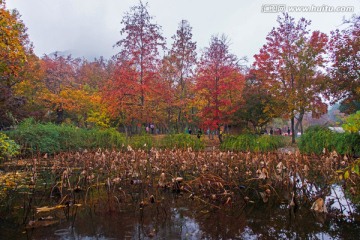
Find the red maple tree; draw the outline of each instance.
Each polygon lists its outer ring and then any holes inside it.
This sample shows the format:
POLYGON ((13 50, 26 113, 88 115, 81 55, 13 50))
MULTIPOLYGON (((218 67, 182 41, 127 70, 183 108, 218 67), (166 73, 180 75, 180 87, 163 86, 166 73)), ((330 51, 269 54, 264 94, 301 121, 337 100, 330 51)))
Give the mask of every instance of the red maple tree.
POLYGON ((151 22, 152 18, 149 14, 147 8, 147 4, 140 3, 133 7, 125 14, 121 23, 124 25, 120 33, 125 37, 117 42, 115 46, 120 47, 120 52, 114 58, 116 62, 114 74, 105 89, 104 97, 109 106, 110 112, 116 116, 120 116, 124 123, 128 124, 133 123, 140 125, 150 121, 154 118, 152 111, 157 104, 153 101, 161 92, 161 86, 158 85, 158 70, 160 61, 159 50, 164 48, 164 39, 161 35, 161 27, 151 22))
MULTIPOLYGON (((315 31, 310 34, 308 27, 311 22, 303 18, 296 23, 294 19, 287 14, 278 17, 279 26, 271 31, 267 37, 267 43, 261 48, 260 53, 255 55, 254 67, 260 75, 266 87, 271 90, 272 95, 282 104, 278 104, 277 114, 289 117, 291 121, 291 129, 292 133, 297 132, 295 129, 295 119, 297 119, 297 125, 302 129, 302 121, 303 117, 306 112, 312 112, 316 115, 326 112, 326 105, 320 95, 323 91, 325 87, 324 65, 326 62, 324 58, 327 36, 319 31, 315 31)), ((291 141, 295 142, 295 133, 291 141)))
POLYGON ((187 122, 186 118, 191 99, 191 87, 193 83, 193 73, 196 63, 196 44, 192 39, 192 28, 187 20, 182 20, 179 24, 178 30, 172 38, 174 40, 170 50, 164 58, 162 62, 161 75, 167 86, 169 96, 165 96, 168 102, 166 110, 168 113, 168 122, 173 122, 178 132, 183 130, 187 122))
POLYGON ((330 79, 329 84, 329 95, 331 95, 334 103, 342 99, 348 106, 347 109, 349 113, 357 110, 356 103, 359 105, 360 93, 360 50, 360 16, 358 15, 347 21, 344 22, 350 25, 341 31, 337 29, 331 33, 331 37, 328 45, 328 49, 330 54, 331 65, 328 70, 330 79))
MULTIPOLYGON (((232 116, 238 108, 237 102, 244 84, 244 78, 240 71, 237 57, 230 53, 228 39, 223 35, 221 36, 213 36, 211 39, 210 45, 204 52, 198 65, 197 71, 195 91, 196 92, 199 110, 199 115, 203 127, 221 130, 222 125, 229 124, 232 116)), ((219 135, 219 140, 222 141, 220 133, 219 135)))

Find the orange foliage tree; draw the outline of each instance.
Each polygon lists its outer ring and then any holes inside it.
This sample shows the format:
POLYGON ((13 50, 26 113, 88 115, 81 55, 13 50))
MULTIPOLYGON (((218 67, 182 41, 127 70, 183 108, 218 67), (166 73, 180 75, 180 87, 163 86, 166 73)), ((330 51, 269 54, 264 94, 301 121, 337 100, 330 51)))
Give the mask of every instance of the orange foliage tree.
POLYGON ((26 28, 24 24, 20 19, 20 15, 16 10, 10 11, 6 9, 5 1, 0 1, 0 113, 1 117, 0 122, 0 127, 5 127, 15 123, 12 121, 16 120, 19 108, 26 102, 21 97, 14 95, 14 86, 20 82, 23 79, 19 77, 27 63, 27 56, 32 53, 32 46, 26 33, 26 28))
POLYGON ((160 64, 159 50, 164 48, 164 39, 160 34, 161 29, 159 25, 152 23, 152 17, 148 14, 147 6, 140 2, 139 4, 131 8, 130 12, 126 13, 122 20, 123 27, 120 33, 125 37, 117 42, 116 46, 120 48, 120 52, 115 57, 116 62, 115 69, 111 78, 104 90, 104 98, 108 105, 110 113, 115 117, 120 118, 124 126, 131 125, 141 126, 143 124, 155 121, 158 110, 158 102, 159 98, 162 94, 162 85, 158 75, 159 64, 160 64))
POLYGON ((51 111, 56 111, 56 122, 60 123, 64 120, 65 116, 80 126, 86 126, 89 122, 96 125, 104 127, 108 126, 109 121, 107 112, 102 103, 100 91, 98 86, 102 86, 105 77, 107 77, 105 63, 100 59, 91 63, 78 59, 74 59, 70 56, 64 57, 54 53, 54 56, 45 56, 42 60, 42 65, 44 73, 43 80, 45 88, 40 94, 43 104, 51 111))
POLYGON ((23 69, 20 73, 18 77, 20 82, 14 86, 14 95, 20 97, 26 102, 21 108, 23 114, 20 119, 28 117, 33 117, 39 120, 45 120, 46 118, 47 108, 43 97, 48 91, 45 85, 43 80, 44 76, 44 69, 42 68, 41 61, 35 54, 30 54, 32 55, 27 55, 27 61, 23 69))
POLYGON ((56 112, 56 122, 60 123, 64 120, 64 116, 65 110, 71 110, 72 106, 64 99, 64 92, 70 91, 79 87, 75 80, 76 78, 76 73, 80 63, 80 59, 74 59, 70 56, 64 57, 56 53, 52 56, 45 55, 42 59, 42 66, 44 69, 44 77, 43 81, 47 89, 48 90, 43 92, 43 100, 49 110, 56 112))
POLYGON ((164 57, 161 70, 161 77, 165 81, 165 85, 167 89, 169 96, 167 99, 168 104, 166 110, 168 117, 168 123, 173 122, 178 132, 183 130, 188 121, 186 117, 189 109, 191 98, 191 86, 193 83, 193 73, 196 63, 196 44, 192 39, 192 28, 187 20, 182 20, 179 24, 176 34, 172 36, 173 42, 170 50, 167 56, 164 57))

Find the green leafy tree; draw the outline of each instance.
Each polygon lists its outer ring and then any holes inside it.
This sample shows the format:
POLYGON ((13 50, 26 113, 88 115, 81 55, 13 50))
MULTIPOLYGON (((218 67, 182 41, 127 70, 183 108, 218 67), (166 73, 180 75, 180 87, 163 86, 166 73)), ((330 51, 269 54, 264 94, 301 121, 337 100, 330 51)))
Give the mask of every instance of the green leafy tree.
POLYGON ((270 122, 272 118, 276 116, 276 112, 274 111, 276 102, 271 95, 271 93, 262 83, 261 79, 259 79, 253 68, 246 76, 245 86, 242 92, 242 96, 243 98, 240 104, 240 108, 235 115, 238 121, 243 121, 251 123, 255 132, 260 132, 262 128, 270 122))
POLYGON ((352 133, 355 133, 360 132, 360 111, 357 111, 357 112, 348 116, 345 120, 345 123, 341 126, 345 129, 344 130, 348 131, 352 133))
POLYGON ((19 154, 20 146, 17 144, 12 140, 5 134, 0 132, 0 160, 6 159, 10 157, 17 156, 15 155, 19 154))

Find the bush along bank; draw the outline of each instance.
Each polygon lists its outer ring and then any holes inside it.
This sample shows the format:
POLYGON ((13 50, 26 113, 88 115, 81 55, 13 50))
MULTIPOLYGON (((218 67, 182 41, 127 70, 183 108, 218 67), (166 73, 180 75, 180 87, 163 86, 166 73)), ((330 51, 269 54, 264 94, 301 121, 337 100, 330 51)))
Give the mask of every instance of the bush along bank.
POLYGON ((114 129, 111 128, 107 129, 84 129, 76 127, 72 125, 58 125, 51 123, 37 123, 32 119, 27 119, 21 123, 13 130, 5 132, 7 135, 22 147, 22 154, 26 154, 47 153, 51 154, 66 151, 77 151, 82 149, 86 149, 109 148, 107 149, 116 148, 120 148, 124 146, 126 140, 125 136, 114 129))
POLYGON ((360 156, 360 135, 357 133, 349 133, 347 132, 343 133, 339 133, 333 132, 327 128, 322 126, 314 126, 308 128, 299 140, 298 145, 299 149, 301 153, 311 154, 313 153, 319 155, 323 153, 324 149, 328 151, 335 151, 340 154, 344 155, 344 154, 356 156, 360 156))
POLYGON ((275 151, 279 148, 284 147, 286 142, 284 136, 261 135, 247 134, 243 134, 236 136, 230 136, 226 137, 221 145, 221 150, 225 150, 245 152, 249 151, 252 152, 268 152, 275 151))

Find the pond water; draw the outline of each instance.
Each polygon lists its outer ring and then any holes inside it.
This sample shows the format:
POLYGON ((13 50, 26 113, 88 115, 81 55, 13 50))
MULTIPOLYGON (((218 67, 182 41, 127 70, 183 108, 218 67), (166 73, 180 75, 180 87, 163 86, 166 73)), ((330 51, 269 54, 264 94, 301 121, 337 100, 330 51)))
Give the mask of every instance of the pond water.
MULTIPOLYGON (((65 240, 80 239, 88 240, 93 239, 357 239, 360 234, 359 218, 355 219, 341 218, 327 214, 315 213, 307 208, 301 208, 292 215, 286 204, 276 206, 271 203, 253 203, 242 207, 232 206, 222 209, 217 209, 202 205, 195 200, 189 200, 188 196, 182 195, 174 195, 169 193, 165 195, 169 200, 166 204, 150 203, 141 210, 133 206, 122 206, 117 210, 106 212, 96 206, 79 206, 76 215, 69 217, 59 217, 60 221, 50 226, 27 229, 9 221, 1 223, 0 239, 61 239, 65 240)), ((56 213, 54 212, 45 215, 59 216, 66 215, 62 209, 56 213)), ((332 206, 337 208, 336 203, 332 206)))
POLYGON ((141 156, 137 158, 135 153, 119 153, 123 158, 118 160, 110 155, 85 155, 76 159, 78 155, 66 155, 50 161, 46 159, 38 162, 34 160, 20 161, 13 165, 2 166, 0 173, 0 239, 61 239, 65 240, 122 239, 360 239, 360 218, 359 205, 352 202, 359 196, 350 197, 344 182, 335 182, 327 175, 335 169, 324 170, 326 165, 320 167, 318 159, 312 160, 304 159, 311 170, 309 171, 297 162, 299 158, 291 155, 256 155, 225 153, 197 153, 196 157, 193 153, 153 153, 159 160, 152 162, 146 153, 137 153, 141 156), (310 209, 314 200, 324 198, 327 213, 316 212, 310 209), (256 175, 259 164, 266 165, 267 172, 263 167, 260 174, 256 175), (281 159, 285 166, 278 172, 277 168, 281 159), (291 199, 296 201, 295 207, 290 207, 291 199), (179 181, 171 176, 182 176, 179 181), (192 159, 191 163, 186 162, 182 159, 192 159), (168 172, 166 179, 162 172, 168 172))

